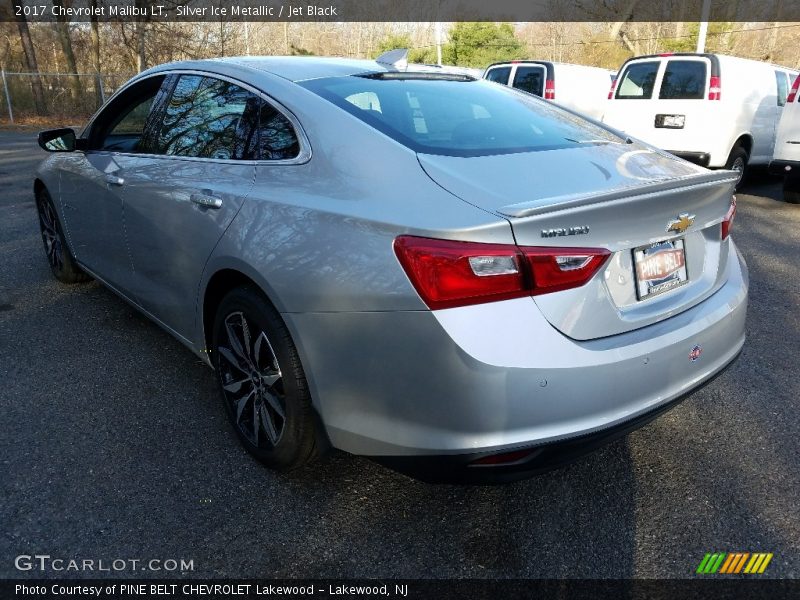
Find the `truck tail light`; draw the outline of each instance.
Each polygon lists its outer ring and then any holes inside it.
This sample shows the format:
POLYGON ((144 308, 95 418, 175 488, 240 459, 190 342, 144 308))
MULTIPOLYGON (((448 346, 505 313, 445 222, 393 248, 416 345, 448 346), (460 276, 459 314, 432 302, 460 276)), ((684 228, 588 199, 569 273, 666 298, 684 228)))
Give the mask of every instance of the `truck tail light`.
POLYGON ((729 209, 724 219, 721 224, 721 239, 724 240, 729 236, 736 213, 736 198, 734 195, 731 200, 731 204, 729 209))
POLYGON ((711 76, 710 79, 708 99, 711 100, 721 100, 721 77, 717 76, 711 76))
POLYGON ((612 79, 610 89, 608 93, 608 98, 609 100, 613 98, 615 91, 617 83, 617 79, 616 77, 612 79))
POLYGON ((545 83, 544 95, 544 99, 549 100, 555 100, 555 83, 553 79, 547 79, 545 83))
POLYGON ((786 103, 790 103, 795 101, 798 92, 798 88, 800 85, 800 76, 795 77, 795 78, 790 91, 787 97, 786 103))
POLYGON ((548 293, 582 286, 594 276, 610 254, 606 249, 521 247, 511 244, 489 244, 435 239, 401 235, 394 241, 394 249, 400 263, 422 300, 433 310, 477 304, 548 293))

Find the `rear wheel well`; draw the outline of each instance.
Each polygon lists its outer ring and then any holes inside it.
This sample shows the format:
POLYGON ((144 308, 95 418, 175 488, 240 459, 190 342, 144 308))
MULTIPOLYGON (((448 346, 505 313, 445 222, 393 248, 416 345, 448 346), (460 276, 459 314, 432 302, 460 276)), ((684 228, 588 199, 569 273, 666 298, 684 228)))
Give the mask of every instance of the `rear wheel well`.
POLYGON ((239 271, 232 269, 224 269, 215 273, 208 282, 203 299, 203 330, 205 349, 209 353, 212 344, 213 326, 217 310, 222 300, 227 293, 236 288, 246 286, 250 286, 260 291, 260 287, 250 278, 239 271))

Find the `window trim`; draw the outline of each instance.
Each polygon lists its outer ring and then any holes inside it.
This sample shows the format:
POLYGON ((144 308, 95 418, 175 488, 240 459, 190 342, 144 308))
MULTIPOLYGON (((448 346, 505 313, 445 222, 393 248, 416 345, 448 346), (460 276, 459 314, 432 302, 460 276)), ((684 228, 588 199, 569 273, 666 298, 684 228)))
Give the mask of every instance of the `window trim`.
MULTIPOLYGON (((199 161, 215 163, 243 165, 298 165, 308 163, 312 157, 312 148, 309 140, 297 117, 285 106, 272 96, 250 84, 229 76, 215 72, 196 69, 168 69, 152 73, 143 77, 137 77, 129 81, 115 92, 93 117, 81 133, 81 139, 90 131, 96 119, 113 100, 131 86, 153 77, 166 77, 165 82, 169 81, 169 76, 193 75, 218 79, 238 86, 254 94, 270 104, 290 122, 298 139, 299 151, 297 156, 289 159, 258 159, 244 160, 180 156, 163 154, 122 152, 103 150, 89 150, 85 152, 97 155, 105 155, 156 158, 186 161, 199 161)), ((170 96, 174 90, 170 90, 170 96)))

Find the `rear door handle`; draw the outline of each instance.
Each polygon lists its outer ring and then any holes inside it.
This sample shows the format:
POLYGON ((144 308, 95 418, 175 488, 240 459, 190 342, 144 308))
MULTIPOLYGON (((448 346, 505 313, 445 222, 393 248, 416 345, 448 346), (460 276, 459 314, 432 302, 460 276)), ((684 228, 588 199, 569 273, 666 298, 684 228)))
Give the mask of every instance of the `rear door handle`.
POLYGON ((106 182, 111 185, 122 186, 124 183, 124 179, 120 177, 110 174, 106 174, 105 179, 106 182))
POLYGON ((210 208, 217 209, 221 208, 223 203, 221 199, 211 196, 203 194, 190 194, 190 200, 194 203, 206 208, 210 208))

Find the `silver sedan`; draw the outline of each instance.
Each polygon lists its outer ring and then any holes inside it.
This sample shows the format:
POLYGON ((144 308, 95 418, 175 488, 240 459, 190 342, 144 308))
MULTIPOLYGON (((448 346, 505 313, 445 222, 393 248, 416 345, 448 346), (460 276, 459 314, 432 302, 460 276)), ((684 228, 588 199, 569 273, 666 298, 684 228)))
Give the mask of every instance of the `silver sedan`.
POLYGON ((40 133, 39 144, 52 153, 39 168, 34 184, 44 246, 54 276, 68 284, 95 277, 168 331, 216 370, 225 409, 245 448, 273 469, 292 470, 331 447, 366 456, 428 480, 504 480, 532 474, 562 463, 649 420, 715 376, 736 358, 744 342, 748 271, 729 234, 735 212, 735 173, 707 171, 531 95, 458 73, 415 70, 384 62, 307 58, 255 57, 173 63, 148 70, 124 85, 78 134, 69 128, 40 133))

